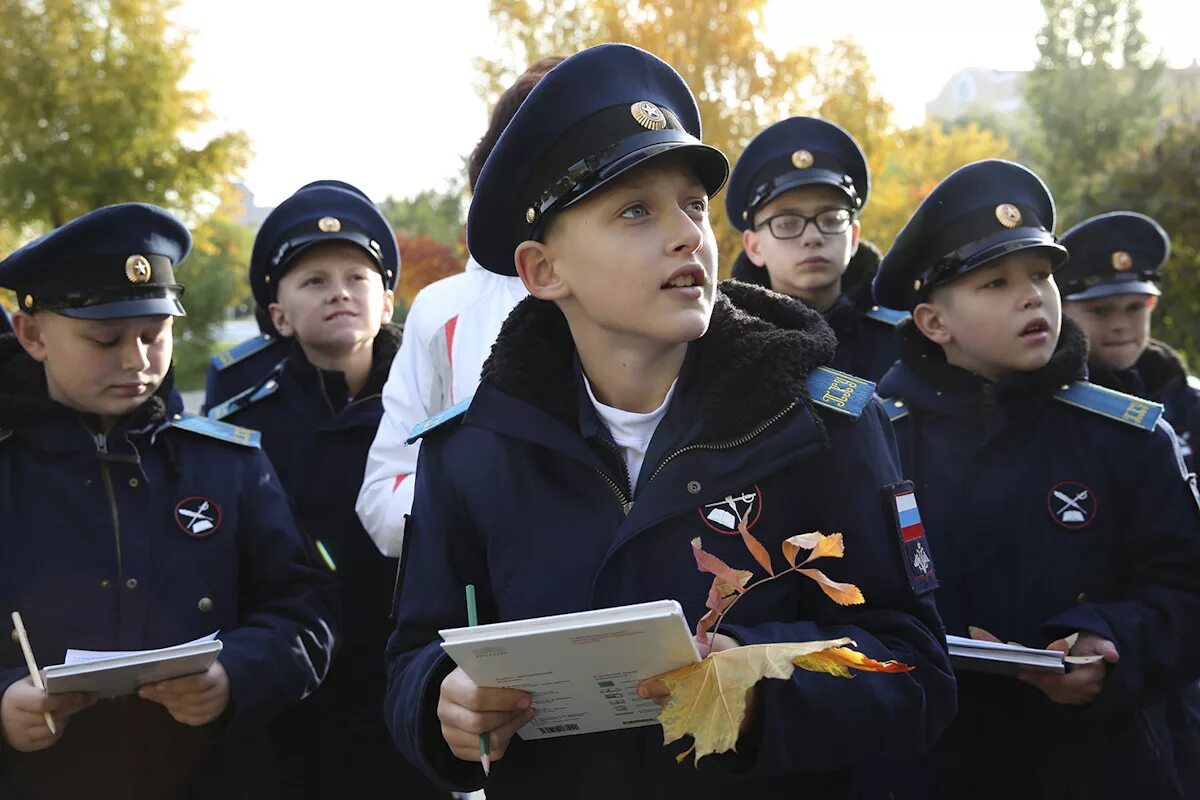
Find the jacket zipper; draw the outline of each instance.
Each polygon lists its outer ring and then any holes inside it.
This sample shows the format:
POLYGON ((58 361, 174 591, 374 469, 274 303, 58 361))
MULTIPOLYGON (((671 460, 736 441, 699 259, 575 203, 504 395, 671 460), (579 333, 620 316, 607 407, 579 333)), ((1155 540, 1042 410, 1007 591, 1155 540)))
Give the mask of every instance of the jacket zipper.
POLYGON ((647 482, 652 481, 670 461, 681 454, 695 450, 723 450, 736 448, 746 444, 762 433, 797 407, 797 403, 794 401, 776 414, 749 432, 735 439, 714 443, 702 443, 690 445, 682 448, 671 453, 662 460, 647 482))
POLYGON ((602 437, 598 437, 613 453, 620 465, 626 488, 621 487, 614 479, 602 470, 598 469, 594 470, 609 484, 621 507, 623 516, 628 516, 633 504, 630 495, 632 491, 630 478, 623 454, 615 444, 602 437))
MULTIPOLYGON (((121 588, 124 584, 119 513, 108 463, 101 458, 100 463, 101 474, 112 515, 116 556, 117 578, 116 584, 117 616, 119 623, 122 617, 122 597, 121 588)), ((98 453, 103 456, 108 454, 106 434, 96 434, 94 440, 98 453)))

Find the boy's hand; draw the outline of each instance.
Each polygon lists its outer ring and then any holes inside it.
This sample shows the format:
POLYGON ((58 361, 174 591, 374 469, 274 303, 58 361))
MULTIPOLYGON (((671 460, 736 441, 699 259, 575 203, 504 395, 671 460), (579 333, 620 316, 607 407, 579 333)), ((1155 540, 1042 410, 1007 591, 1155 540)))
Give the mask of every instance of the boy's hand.
POLYGON ((455 756, 464 761, 481 762, 479 735, 488 734, 490 758, 492 762, 502 759, 514 733, 535 716, 529 693, 515 689, 478 687, 460 668, 456 668, 441 683, 437 713, 443 737, 455 756))
POLYGON ((1085 705, 1093 701, 1102 691, 1107 677, 1107 664, 1116 664, 1119 659, 1119 654, 1113 642, 1090 632, 1081 632, 1072 647, 1066 639, 1060 639, 1048 645, 1046 649, 1068 652, 1075 656, 1101 656, 1102 660, 1090 664, 1076 665, 1063 675, 1056 675, 1022 669, 1018 673, 1019 679, 1041 690, 1055 703, 1071 705, 1085 705))
MULTIPOLYGON (((702 658, 706 657, 711 653, 732 649, 741 646, 738 642, 732 638, 723 634, 709 634, 706 642, 697 637, 695 639, 697 648, 702 658)), ((637 690, 639 697, 652 700, 660 706, 665 706, 671 697, 665 683, 660 680, 651 678, 643 681, 638 684, 637 690)), ((744 732, 752 720, 757 702, 757 686, 750 689, 747 693, 746 711, 739 732, 744 732)))
POLYGON ((230 702, 230 687, 228 675, 218 659, 203 673, 176 678, 142 686, 137 692, 140 698, 162 705, 177 722, 196 727, 215 721, 225 710, 230 702))
POLYGON ((69 693, 58 695, 50 695, 33 685, 31 678, 27 677, 10 685, 0 700, 0 720, 4 740, 8 745, 21 752, 31 752, 46 749, 58 741, 64 733, 70 716, 96 702, 95 694, 69 693), (53 713, 58 735, 51 734, 45 720, 46 712, 53 713))

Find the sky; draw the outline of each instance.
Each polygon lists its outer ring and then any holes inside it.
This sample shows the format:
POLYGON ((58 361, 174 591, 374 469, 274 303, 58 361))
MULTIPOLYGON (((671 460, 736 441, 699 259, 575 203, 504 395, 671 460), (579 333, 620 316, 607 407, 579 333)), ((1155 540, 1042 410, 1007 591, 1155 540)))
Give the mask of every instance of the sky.
MULTIPOLYGON (((358 185, 373 198, 408 197, 428 188, 444 188, 449 178, 465 174, 463 161, 487 126, 488 110, 479 96, 476 58, 498 55, 497 33, 487 14, 487 0, 442 0, 435 2, 351 0, 184 0, 176 18, 191 34, 192 67, 184 85, 206 91, 213 118, 201 135, 229 129, 243 129, 251 139, 255 153, 242 178, 260 206, 275 205, 304 183, 321 178, 338 178, 358 185)), ((769 0, 763 43, 779 51, 851 36, 865 47, 882 94, 894 105, 896 122, 907 127, 924 119, 924 106, 956 71, 967 66, 1011 70, 1031 68, 1037 54, 1034 37, 1043 20, 1039 0, 857 0, 853 4, 769 0)), ((1142 0, 1144 33, 1175 68, 1200 58, 1200 3, 1177 0, 1142 0)))

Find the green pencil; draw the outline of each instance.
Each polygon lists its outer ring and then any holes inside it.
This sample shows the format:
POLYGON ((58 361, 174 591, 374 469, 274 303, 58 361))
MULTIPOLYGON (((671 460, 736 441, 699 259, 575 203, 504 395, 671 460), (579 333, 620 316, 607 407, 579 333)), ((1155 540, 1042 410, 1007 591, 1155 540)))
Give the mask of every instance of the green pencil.
MULTIPOLYGON (((468 618, 468 625, 474 627, 479 625, 474 585, 469 583, 466 587, 466 595, 468 618)), ((481 764, 486 776, 490 775, 490 753, 488 735, 484 733, 479 735, 479 744, 481 764)))

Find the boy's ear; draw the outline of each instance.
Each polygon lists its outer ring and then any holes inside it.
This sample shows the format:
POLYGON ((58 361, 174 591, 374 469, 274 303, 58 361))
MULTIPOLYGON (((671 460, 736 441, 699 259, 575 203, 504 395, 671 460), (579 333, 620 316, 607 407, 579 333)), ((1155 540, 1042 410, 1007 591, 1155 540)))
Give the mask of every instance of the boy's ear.
POLYGON ((386 325, 392 321, 394 313, 394 291, 385 288, 383 294, 383 304, 381 318, 381 325, 386 325))
POLYGON ((924 302, 917 305, 912 312, 914 323, 925 337, 936 344, 945 345, 952 340, 951 332, 947 326, 944 308, 935 302, 924 302))
POLYGON ((514 257, 518 275, 531 295, 543 300, 556 301, 570 296, 570 290, 554 265, 552 248, 545 243, 527 239, 517 247, 514 257))
POLYGON ((861 221, 855 218, 850 227, 851 237, 850 256, 853 257, 857 252, 861 239, 861 221))
POLYGON ((294 330, 288 321, 284 308, 276 302, 271 302, 268 307, 268 313, 279 335, 283 337, 290 337, 294 336, 294 330))
POLYGON ((42 321, 38 316, 21 311, 15 311, 12 316, 12 328, 19 342, 28 354, 38 362, 45 362, 48 357, 47 347, 44 340, 42 321))
POLYGON ((752 229, 743 230, 743 249, 750 261, 756 266, 761 268, 765 266, 765 257, 762 253, 760 245, 760 241, 758 232, 752 229))

